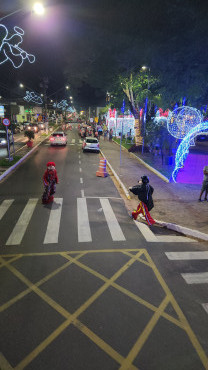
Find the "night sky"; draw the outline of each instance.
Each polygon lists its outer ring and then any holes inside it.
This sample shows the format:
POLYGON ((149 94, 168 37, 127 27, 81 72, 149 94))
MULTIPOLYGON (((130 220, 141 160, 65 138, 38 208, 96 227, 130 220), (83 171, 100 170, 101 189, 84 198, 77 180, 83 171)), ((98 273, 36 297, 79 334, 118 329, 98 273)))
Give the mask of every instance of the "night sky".
MULTIPOLYGON (((203 95, 206 100, 206 87, 208 83, 208 38, 207 1, 179 0, 75 0, 62 1, 48 0, 44 2, 46 9, 45 17, 40 18, 29 12, 22 11, 0 22, 7 26, 11 35, 14 26, 22 27, 25 32, 23 44, 23 49, 36 56, 36 61, 33 65, 26 61, 20 69, 15 70, 9 62, 1 66, 0 94, 10 99, 20 97, 22 92, 18 86, 20 82, 41 94, 40 82, 44 77, 48 77, 49 83, 47 94, 50 95, 70 83, 76 106, 105 105, 106 90, 110 90, 114 78, 117 74, 132 70, 139 70, 143 64, 151 66, 151 73, 161 77, 161 87, 168 89, 171 85, 172 91, 180 89, 181 94, 186 94, 191 84, 195 87, 192 93, 198 98, 203 95)), ((26 9, 30 6, 29 1, 1 0, 1 17, 20 8, 26 9)), ((64 89, 57 94, 58 99, 64 98, 64 89)))

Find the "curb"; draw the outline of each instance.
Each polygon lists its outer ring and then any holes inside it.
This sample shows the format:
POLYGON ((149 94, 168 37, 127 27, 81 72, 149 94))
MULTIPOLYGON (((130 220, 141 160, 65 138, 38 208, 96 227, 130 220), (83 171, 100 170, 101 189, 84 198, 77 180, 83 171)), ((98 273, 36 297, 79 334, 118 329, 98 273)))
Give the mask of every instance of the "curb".
POLYGON ((103 152, 100 149, 100 152, 104 159, 105 159, 108 166, 113 173, 113 174, 119 183, 125 194, 127 198, 128 199, 130 200, 131 198, 128 191, 127 190, 125 186, 122 182, 117 174, 106 158, 103 152))
MULTIPOLYGON (((154 173, 164 181, 168 183, 170 182, 168 178, 167 177, 163 175, 158 171, 154 168, 152 167, 140 158, 133 153, 129 152, 128 149, 127 149, 122 145, 121 144, 122 148, 122 149, 128 152, 130 156, 131 156, 136 159, 143 165, 148 169, 154 173)), ((113 140, 114 143, 120 146, 117 142, 113 140)))
MULTIPOLYGON (((26 159, 34 150, 35 152, 35 149, 51 135, 51 133, 46 137, 39 143, 27 153, 17 162, 12 166, 5 171, 0 177, 0 182, 8 175, 26 159)), ((23 148, 25 146, 24 144, 23 148)))
MULTIPOLYGON (((158 224, 163 227, 180 233, 186 236, 189 236, 200 240, 207 241, 208 241, 208 234, 203 233, 196 230, 190 229, 186 227, 181 226, 176 224, 164 222, 164 221, 155 220, 157 224, 158 224)), ((127 199, 131 199, 129 193, 126 188, 122 181, 121 181, 119 177, 106 158, 103 152, 100 150, 101 155, 105 158, 108 166, 110 168, 118 182, 119 182, 120 186, 124 191, 125 195, 126 195, 127 199)))
POLYGON ((157 224, 158 224, 171 230, 173 230, 177 232, 181 233, 187 236, 193 237, 199 239, 199 240, 208 241, 208 234, 203 233, 196 230, 190 229, 186 227, 181 226, 176 224, 168 223, 161 221, 155 220, 157 224))

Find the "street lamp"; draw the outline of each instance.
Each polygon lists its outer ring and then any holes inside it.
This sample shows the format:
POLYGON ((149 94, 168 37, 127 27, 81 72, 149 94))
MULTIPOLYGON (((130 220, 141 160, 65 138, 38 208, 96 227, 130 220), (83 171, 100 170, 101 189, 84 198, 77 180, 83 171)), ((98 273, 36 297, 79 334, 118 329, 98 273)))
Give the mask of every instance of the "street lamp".
POLYGON ((68 84, 66 87, 67 91, 69 88, 68 84))
POLYGON ((33 5, 33 9, 35 14, 40 15, 42 16, 45 12, 45 10, 43 4, 39 2, 38 2, 33 5))
POLYGON ((24 86, 21 82, 19 85, 20 88, 24 88, 24 86))
MULTIPOLYGON (((33 10, 35 14, 39 15, 43 15, 45 11, 43 4, 39 2, 40 3, 35 3, 33 6, 32 10, 33 10)), ((8 14, 3 17, 0 18, 0 22, 1 21, 6 18, 10 16, 23 11, 24 12, 30 11, 32 9, 30 8, 21 8, 17 10, 8 14)))
POLYGON ((145 71, 147 70, 148 72, 147 71, 148 86, 148 90, 147 95, 145 101, 145 106, 144 117, 143 132, 143 136, 142 151, 142 155, 144 151, 144 139, 146 128, 146 122, 147 110, 148 100, 149 84, 149 79, 150 67, 144 66, 142 66, 142 70, 145 71))

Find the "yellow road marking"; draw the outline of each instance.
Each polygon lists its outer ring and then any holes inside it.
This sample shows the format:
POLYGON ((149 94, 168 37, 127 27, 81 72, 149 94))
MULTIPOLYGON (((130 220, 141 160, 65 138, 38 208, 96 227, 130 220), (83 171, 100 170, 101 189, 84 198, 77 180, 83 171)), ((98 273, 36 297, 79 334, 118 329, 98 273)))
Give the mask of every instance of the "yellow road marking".
MULTIPOLYGON (((72 264, 72 261, 70 261, 66 263, 46 276, 42 279, 34 284, 30 283, 33 284, 28 288, 11 299, 0 306, 0 312, 2 312, 9 307, 21 299, 33 290, 32 287, 33 286, 39 287, 40 286, 51 278, 53 277, 61 271, 68 267, 68 266, 72 264)), ((76 258, 75 256, 75 260, 80 258, 85 255, 85 253, 81 253, 83 254, 79 254, 76 258)))
POLYGON ((158 321, 160 317, 162 312, 164 311, 167 306, 169 302, 169 297, 166 296, 160 305, 158 309, 154 314, 148 323, 129 353, 125 360, 120 368, 120 370, 128 370, 130 366, 140 351, 147 340, 150 334, 154 328, 158 321))
MULTIPOLYGON (((15 369, 16 370, 22 370, 26 366, 55 339, 58 336, 82 313, 101 295, 104 293, 111 284, 114 281, 135 262, 135 258, 132 258, 120 269, 101 287, 82 305, 63 323, 41 343, 27 356, 26 355, 25 359, 20 362, 15 369)), ((136 255, 140 256, 141 252, 140 250, 136 255)), ((63 255, 63 252, 59 254, 63 255)))
POLYGON ((13 370, 13 369, 9 363, 3 355, 4 354, 0 353, 0 370, 13 370))
POLYGON ((208 359, 204 351, 196 337, 183 313, 165 282, 156 267, 151 258, 145 249, 117 249, 113 250, 100 250, 80 251, 78 256, 74 258, 70 255, 78 254, 78 251, 73 251, 45 253, 38 253, 3 255, 1 257, 14 257, 6 261, 0 257, 1 266, 5 266, 30 288, 27 289, 18 295, 19 299, 21 294, 32 290, 47 303, 68 320, 63 323, 41 343, 24 359, 17 365, 16 370, 23 369, 67 327, 72 323, 110 356, 121 365, 121 369, 137 369, 131 363, 138 354, 144 344, 148 339, 151 332, 154 328, 160 316, 162 316, 182 329, 186 332, 190 340, 206 370, 208 370, 208 359), (154 312, 153 316, 125 359, 106 343, 76 318, 87 309, 109 286, 112 286, 140 303, 154 312), (106 283, 80 307, 72 315, 39 289, 38 288, 43 282, 48 280, 57 273, 65 268, 72 263, 73 263, 97 277, 106 283), (152 268, 158 281, 166 294, 166 296, 158 308, 122 287, 115 283, 115 280, 123 274, 135 261, 145 264, 152 268), (12 262, 24 256, 44 256, 46 255, 60 255, 70 260, 68 262, 35 284, 33 284, 11 265, 12 262), (121 252, 127 255, 131 258, 128 262, 109 279, 85 265, 77 260, 82 256, 80 253, 86 254, 93 253, 110 253, 121 252), (170 301, 178 316, 179 320, 164 312, 165 308, 170 301), (146 261, 141 258, 142 253, 146 256, 146 261), (137 252, 136 255, 130 253, 137 252))

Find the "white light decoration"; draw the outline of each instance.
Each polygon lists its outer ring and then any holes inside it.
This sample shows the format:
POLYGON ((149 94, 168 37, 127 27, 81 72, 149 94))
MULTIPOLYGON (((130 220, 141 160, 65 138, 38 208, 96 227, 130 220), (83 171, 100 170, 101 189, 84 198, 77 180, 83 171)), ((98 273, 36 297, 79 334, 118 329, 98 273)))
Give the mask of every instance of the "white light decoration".
POLYGON ((32 92, 26 91, 26 95, 23 99, 28 102, 32 102, 38 104, 43 104, 43 101, 41 97, 34 92, 32 92))
POLYGON ((4 62, 10 61, 12 64, 14 68, 20 68, 25 60, 27 59, 30 63, 34 63, 35 61, 35 56, 24 51, 20 46, 22 44, 23 40, 24 31, 22 28, 15 26, 14 29, 15 32, 10 36, 9 35, 8 29, 2 24, 0 24, 0 65, 6 63, 4 62))
POLYGON ((186 106, 182 106, 173 110, 173 112, 168 116, 167 123, 167 127, 170 134, 176 138, 181 139, 183 139, 189 132, 193 128, 201 122, 202 118, 201 112, 194 108, 186 106))
POLYGON ((54 108, 63 109, 63 110, 67 108, 68 105, 67 100, 61 100, 60 102, 56 104, 55 102, 53 105, 54 108))
POLYGON ((175 158, 175 166, 174 170, 172 174, 173 181, 176 182, 176 179, 179 169, 182 168, 189 152, 189 148, 192 144, 194 142, 194 138, 202 132, 208 130, 208 121, 204 121, 206 122, 201 122, 199 123, 189 131, 189 132, 184 138, 180 144, 177 150, 175 158))

